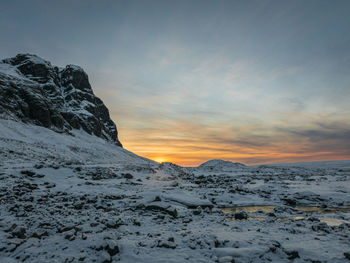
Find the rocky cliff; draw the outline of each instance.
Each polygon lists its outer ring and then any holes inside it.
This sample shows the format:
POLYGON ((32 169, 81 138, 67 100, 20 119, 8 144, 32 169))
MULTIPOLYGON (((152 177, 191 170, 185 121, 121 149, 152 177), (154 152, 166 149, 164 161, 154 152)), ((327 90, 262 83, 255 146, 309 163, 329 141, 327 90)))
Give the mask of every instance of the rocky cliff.
POLYGON ((0 61, 0 116, 10 117, 15 118, 21 121, 31 123, 49 128, 58 132, 68 132, 73 129, 82 129, 88 133, 93 134, 104 139, 112 142, 119 146, 122 146, 118 138, 118 133, 115 123, 111 120, 108 109, 100 99, 94 95, 87 75, 82 68, 72 65, 68 65, 64 68, 54 66, 49 62, 35 55, 27 54, 19 54, 15 57, 0 61))

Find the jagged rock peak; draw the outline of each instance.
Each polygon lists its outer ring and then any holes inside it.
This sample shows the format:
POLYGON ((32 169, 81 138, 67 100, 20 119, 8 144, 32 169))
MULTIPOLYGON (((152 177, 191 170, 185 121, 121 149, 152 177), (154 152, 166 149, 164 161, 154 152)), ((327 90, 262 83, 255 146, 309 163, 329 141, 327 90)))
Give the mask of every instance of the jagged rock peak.
POLYGON ((3 116, 10 116, 22 121, 31 123, 49 128, 59 132, 68 132, 74 129, 80 129, 121 146, 118 136, 116 125, 110 118, 109 111, 101 100, 94 95, 92 88, 89 82, 88 76, 81 67, 74 65, 68 65, 64 68, 60 68, 43 59, 36 55, 28 54, 19 54, 12 58, 4 59, 0 61, 0 114, 3 116))

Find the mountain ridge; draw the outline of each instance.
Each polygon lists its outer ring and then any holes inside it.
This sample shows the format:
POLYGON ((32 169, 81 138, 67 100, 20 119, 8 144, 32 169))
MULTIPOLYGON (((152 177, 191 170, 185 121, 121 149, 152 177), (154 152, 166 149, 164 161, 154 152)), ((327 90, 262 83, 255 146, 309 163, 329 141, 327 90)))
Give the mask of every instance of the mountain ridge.
POLYGON ((48 61, 36 55, 30 54, 19 54, 14 57, 0 60, 0 114, 3 116, 14 118, 23 122, 27 122, 48 128, 58 132, 64 132, 68 133, 74 129, 82 129, 88 133, 112 142, 122 148, 122 145, 118 138, 118 133, 116 125, 111 119, 107 108, 101 99, 94 94, 87 75, 81 67, 74 65, 68 65, 62 68, 53 65, 48 61))

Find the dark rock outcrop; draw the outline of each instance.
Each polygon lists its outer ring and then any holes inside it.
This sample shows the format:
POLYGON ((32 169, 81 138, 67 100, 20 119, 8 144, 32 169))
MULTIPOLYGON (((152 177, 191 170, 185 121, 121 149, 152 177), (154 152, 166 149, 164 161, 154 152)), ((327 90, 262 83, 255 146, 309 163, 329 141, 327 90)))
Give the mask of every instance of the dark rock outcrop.
POLYGON ((122 146, 118 139, 118 135, 116 125, 110 118, 109 111, 102 101, 94 95, 86 73, 80 67, 72 65, 68 65, 64 68, 57 67, 35 55, 25 54, 19 54, 15 57, 0 61, 0 115, 5 116, 11 116, 22 121, 31 123, 49 128, 59 132, 68 132, 74 129, 82 129, 88 133, 113 142, 117 145, 122 146))

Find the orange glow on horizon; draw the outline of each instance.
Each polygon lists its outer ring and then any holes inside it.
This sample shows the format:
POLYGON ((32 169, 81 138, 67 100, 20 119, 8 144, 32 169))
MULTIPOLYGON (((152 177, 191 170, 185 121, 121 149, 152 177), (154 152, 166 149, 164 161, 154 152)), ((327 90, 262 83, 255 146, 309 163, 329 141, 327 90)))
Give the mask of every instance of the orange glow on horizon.
MULTIPOLYGON (((150 159, 159 163, 168 162, 172 162, 167 159, 168 158, 158 157, 151 157, 148 159, 150 159)), ((145 157, 144 155, 143 157, 145 157)), ((146 158, 148 158, 147 156, 146 158)))
MULTIPOLYGON (((280 130, 267 127, 263 127, 251 125, 233 125, 229 123, 220 123, 213 125, 205 125, 195 120, 164 120, 159 124, 155 125, 154 127, 132 126, 121 128, 120 139, 123 144, 124 148, 136 154, 160 163, 165 162, 169 162, 183 166, 197 166, 211 159, 220 159, 235 162, 239 162, 248 165, 256 165, 274 163, 345 160, 350 160, 349 150, 342 141, 337 141, 337 137, 318 141, 306 136, 301 136, 296 133, 286 131, 288 127, 281 123, 277 123, 280 130)), ((313 125, 307 128, 313 131, 313 125)))
MULTIPOLYGON (((313 152, 297 153, 297 146, 289 149, 289 152, 279 152, 278 149, 265 147, 261 149, 241 148, 229 150, 229 148, 215 149, 212 145, 212 149, 200 149, 198 145, 183 145, 180 143, 179 145, 173 144, 171 147, 167 145, 148 145, 145 142, 145 145, 126 144, 125 148, 141 156, 155 161, 159 163, 168 162, 183 166, 197 166, 211 159, 221 159, 234 162, 240 162, 247 165, 257 165, 271 163, 305 162, 308 161, 320 161, 343 160, 349 159, 349 156, 339 154, 337 155, 331 152, 313 152)), ((287 149, 288 145, 281 145, 281 149, 287 149)))

